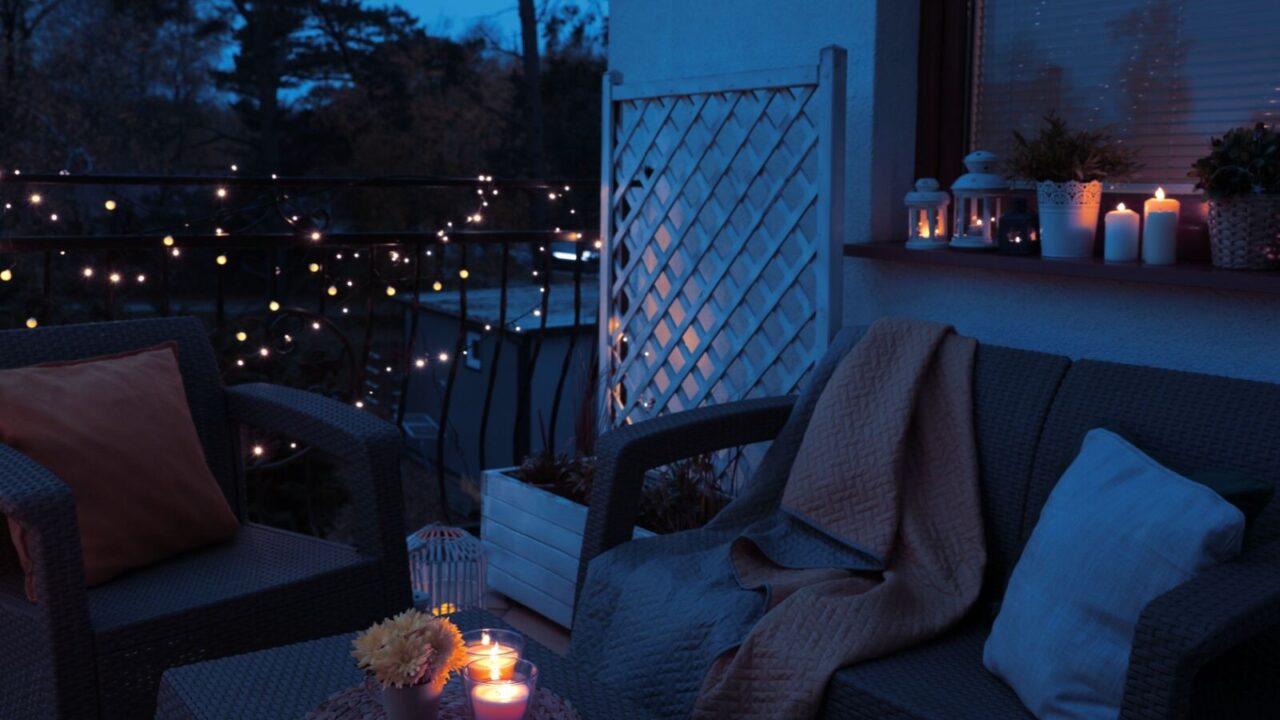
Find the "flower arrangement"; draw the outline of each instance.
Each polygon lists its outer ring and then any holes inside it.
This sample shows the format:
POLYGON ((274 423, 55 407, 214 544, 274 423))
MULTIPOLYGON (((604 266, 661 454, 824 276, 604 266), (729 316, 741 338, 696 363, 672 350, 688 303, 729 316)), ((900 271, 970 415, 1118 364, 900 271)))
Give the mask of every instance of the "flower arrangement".
POLYGON ((1188 175, 1196 180, 1196 190, 1202 190, 1212 201, 1255 194, 1280 194, 1280 132, 1259 122, 1252 128, 1241 127, 1229 130, 1220 138, 1212 138, 1209 154, 1195 161, 1188 175))
POLYGON ((1008 166, 1009 172, 1015 177, 1038 182, 1048 181, 1062 183, 1073 181, 1084 183, 1128 176, 1140 167, 1130 149, 1123 146, 1105 132, 1088 130, 1071 130, 1064 119, 1051 111, 1044 118, 1045 123, 1036 137, 1029 140, 1017 131, 1013 131, 1014 141, 1013 155, 1008 166))
POLYGON ((415 609, 411 609, 376 624, 354 638, 352 655, 360 669, 375 679, 384 687, 402 688, 429 684, 433 692, 439 692, 447 681, 449 674, 464 667, 467 657, 461 633, 455 625, 446 618, 435 617, 415 609))

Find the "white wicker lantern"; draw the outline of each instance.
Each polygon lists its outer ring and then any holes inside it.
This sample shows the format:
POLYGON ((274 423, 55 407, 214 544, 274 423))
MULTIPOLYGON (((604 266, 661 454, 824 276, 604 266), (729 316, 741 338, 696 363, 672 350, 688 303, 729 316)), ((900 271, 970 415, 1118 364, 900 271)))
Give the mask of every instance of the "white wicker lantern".
POLYGON ((923 178, 916 181, 913 191, 906 193, 904 200, 907 210, 907 238, 906 247, 910 249, 939 249, 947 246, 947 210, 950 203, 950 198, 947 192, 940 189, 938 181, 932 178, 923 178))
POLYGON ((437 524, 430 524, 413 533, 407 538, 412 587, 415 605, 437 615, 445 615, 462 610, 483 606, 486 583, 486 559, 483 546, 478 539, 461 529, 437 524))
POLYGON ((1005 200, 1009 195, 1009 187, 1005 178, 996 172, 997 158, 993 153, 981 150, 968 154, 963 161, 968 172, 957 179, 951 188, 954 198, 951 246, 964 249, 986 249, 996 247, 992 226, 1003 213, 1005 200))

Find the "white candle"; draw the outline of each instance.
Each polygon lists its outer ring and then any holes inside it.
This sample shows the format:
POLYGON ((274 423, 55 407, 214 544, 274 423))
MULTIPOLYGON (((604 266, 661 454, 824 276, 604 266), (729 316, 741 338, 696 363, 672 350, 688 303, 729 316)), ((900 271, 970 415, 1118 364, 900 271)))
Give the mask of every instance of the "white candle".
POLYGON ((1142 256, 1145 263, 1156 265, 1167 265, 1176 263, 1176 237, 1178 218, 1178 213, 1171 211, 1157 211, 1150 213, 1147 217, 1144 232, 1142 247, 1142 256))
POLYGON ((527 684, 516 682, 481 683, 472 687, 471 698, 475 720, 521 720, 528 704, 530 691, 527 684))
POLYGON ((1105 214, 1105 234, 1104 259, 1109 262, 1135 262, 1139 257, 1139 217, 1137 213, 1126 208, 1124 203, 1119 203, 1114 211, 1105 214))
POLYGON ((1180 201, 1170 198, 1166 199, 1164 191, 1162 187, 1158 187, 1153 198, 1147 199, 1144 203, 1144 223, 1150 214, 1154 212, 1166 212, 1170 211, 1176 214, 1180 212, 1180 201))

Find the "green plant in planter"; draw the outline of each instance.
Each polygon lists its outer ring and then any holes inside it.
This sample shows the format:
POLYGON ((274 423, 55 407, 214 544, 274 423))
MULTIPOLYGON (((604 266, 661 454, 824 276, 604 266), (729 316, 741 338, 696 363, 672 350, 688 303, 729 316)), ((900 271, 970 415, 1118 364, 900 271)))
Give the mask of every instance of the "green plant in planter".
POLYGON ((1254 194, 1280 194, 1280 134, 1274 128, 1259 123, 1252 128, 1238 128, 1227 131, 1222 138, 1212 138, 1210 153, 1194 162, 1188 176, 1196 180, 1196 189, 1204 192, 1208 198, 1217 200, 1254 194))
POLYGON ((1064 119, 1052 111, 1044 116, 1045 123, 1035 138, 1028 139, 1015 130, 1013 156, 1006 165, 1010 176, 1038 182, 1047 181, 1062 183, 1073 181, 1085 183, 1099 180, 1122 178, 1130 175, 1140 167, 1130 149, 1121 145, 1105 132, 1090 130, 1071 130, 1064 119))

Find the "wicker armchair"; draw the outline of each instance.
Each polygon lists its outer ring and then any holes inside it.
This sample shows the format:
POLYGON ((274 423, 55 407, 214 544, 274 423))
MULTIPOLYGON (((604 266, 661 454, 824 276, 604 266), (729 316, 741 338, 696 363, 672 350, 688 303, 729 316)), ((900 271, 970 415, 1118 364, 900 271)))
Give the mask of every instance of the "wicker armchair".
POLYGON ((69 489, 58 478, 12 448, 0 445, 0 512, 26 526, 42 601, 33 604, 24 597, 22 572, 7 542, 0 548, 0 718, 144 718, 153 716, 160 674, 168 667, 353 630, 411 604, 399 482, 399 435, 393 426, 344 404, 299 390, 260 384, 224 388, 203 325, 193 318, 107 323, 0 332, 0 368, 104 355, 176 340, 188 402, 210 467, 243 525, 234 540, 135 571, 95 588, 85 589, 75 510, 69 489), (354 544, 350 546, 244 522, 244 487, 235 428, 242 424, 278 431, 335 460, 355 506, 354 544))
MULTIPOLYGON (((981 601, 964 621, 931 642, 882 658, 841 669, 827 687, 823 717, 889 719, 1032 718, 1013 691, 982 667, 982 650, 1007 580, 1053 486, 1078 449, 1084 432, 1099 425, 1115 428, 1170 467, 1184 471, 1213 469, 1275 479, 1280 455, 1280 385, 1085 360, 980 345, 975 366, 975 416, 988 570, 981 601)), ((1151 602, 1140 617, 1126 681, 1121 719, 1275 718, 1280 703, 1280 533, 1280 500, 1274 500, 1251 524, 1242 556, 1196 577, 1151 602)), ((845 332, 812 374, 810 386, 797 397, 752 400, 695 409, 620 428, 602 437, 579 569, 579 586, 584 593, 609 592, 609 588, 582 587, 588 565, 596 556, 630 539, 645 470, 694 454, 775 439, 747 494, 764 473, 788 473, 816 399, 836 363, 856 340, 857 333, 845 332)), ((575 627, 573 645, 596 643, 586 622, 575 627)), ((755 494, 756 506, 776 506, 779 498, 755 494)))

